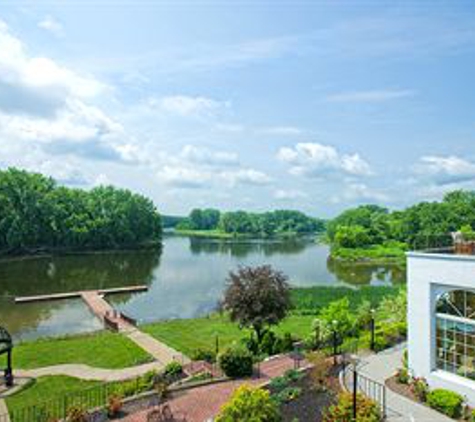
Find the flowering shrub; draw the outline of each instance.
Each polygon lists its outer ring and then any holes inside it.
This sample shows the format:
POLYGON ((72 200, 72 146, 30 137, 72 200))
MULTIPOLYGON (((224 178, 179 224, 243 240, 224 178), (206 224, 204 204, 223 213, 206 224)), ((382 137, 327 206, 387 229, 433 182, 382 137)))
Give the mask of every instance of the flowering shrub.
MULTIPOLYGON (((343 393, 338 397, 338 402, 330 407, 324 416, 324 422, 353 422, 353 396, 349 393, 343 393)), ((359 422, 380 422, 382 419, 381 413, 379 407, 376 402, 358 393, 357 398, 357 416, 356 420, 359 422)))
POLYGON ((422 402, 426 402, 427 398, 427 396, 430 392, 429 387, 425 379, 423 378, 414 378, 412 381, 411 386, 411 390, 418 400, 422 402))

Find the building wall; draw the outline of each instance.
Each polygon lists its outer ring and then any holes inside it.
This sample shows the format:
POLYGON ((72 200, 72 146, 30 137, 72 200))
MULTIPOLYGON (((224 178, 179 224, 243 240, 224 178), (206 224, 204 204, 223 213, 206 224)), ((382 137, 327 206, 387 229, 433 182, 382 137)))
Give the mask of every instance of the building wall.
POLYGON ((436 369, 435 360, 435 306, 438 296, 445 291, 456 289, 463 289, 475 291, 475 257, 470 256, 418 253, 408 253, 408 346, 409 368, 413 375, 426 378, 431 388, 444 388, 456 391, 465 396, 470 404, 475 406, 475 381, 436 369))

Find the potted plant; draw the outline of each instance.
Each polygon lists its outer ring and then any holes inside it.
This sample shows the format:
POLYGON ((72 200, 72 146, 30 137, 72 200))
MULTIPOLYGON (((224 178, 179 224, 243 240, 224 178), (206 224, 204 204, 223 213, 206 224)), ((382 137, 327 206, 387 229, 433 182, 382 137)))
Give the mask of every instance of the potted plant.
POLYGON ((470 255, 475 254, 475 232, 470 225, 463 225, 460 229, 454 236, 454 241, 455 253, 459 254, 470 255))

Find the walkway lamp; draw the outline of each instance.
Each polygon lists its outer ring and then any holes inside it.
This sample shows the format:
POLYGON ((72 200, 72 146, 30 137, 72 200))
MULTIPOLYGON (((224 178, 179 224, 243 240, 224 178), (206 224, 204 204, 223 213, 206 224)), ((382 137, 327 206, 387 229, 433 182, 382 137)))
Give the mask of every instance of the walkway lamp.
POLYGON ((334 364, 336 366, 338 362, 337 363, 338 343, 338 334, 337 330, 338 326, 338 322, 337 320, 333 320, 332 323, 333 344, 333 348, 334 364))
POLYGON ((370 314, 371 312, 370 325, 371 337, 370 346, 370 350, 374 352, 375 350, 375 309, 371 309, 370 314))
POLYGON ((215 334, 215 348, 216 358, 219 354, 219 336, 216 332, 215 334))
POLYGON ((4 371, 4 376, 5 382, 7 387, 12 387, 14 379, 13 380, 12 360, 12 356, 13 342, 11 336, 8 331, 4 328, 0 326, 0 355, 7 353, 7 366, 4 371))

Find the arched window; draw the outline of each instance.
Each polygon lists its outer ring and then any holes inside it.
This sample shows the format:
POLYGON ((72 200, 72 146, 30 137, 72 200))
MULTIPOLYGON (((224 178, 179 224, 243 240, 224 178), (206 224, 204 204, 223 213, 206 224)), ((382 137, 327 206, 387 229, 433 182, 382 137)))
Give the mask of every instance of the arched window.
POLYGON ((436 368, 475 380, 475 293, 467 290, 453 290, 440 295, 436 304, 436 368))

